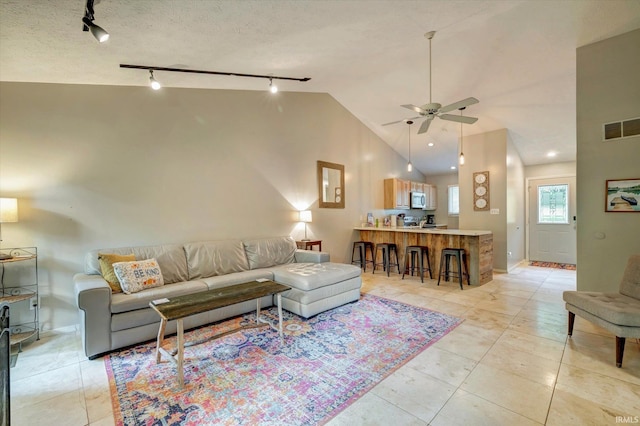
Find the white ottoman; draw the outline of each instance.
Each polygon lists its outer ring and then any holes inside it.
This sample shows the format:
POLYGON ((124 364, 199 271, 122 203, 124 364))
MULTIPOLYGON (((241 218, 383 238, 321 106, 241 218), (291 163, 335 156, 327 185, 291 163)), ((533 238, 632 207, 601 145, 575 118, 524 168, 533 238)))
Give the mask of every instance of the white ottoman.
POLYGON ((279 266, 272 269, 274 276, 274 281, 292 287, 292 289, 282 293, 282 307, 287 310, 306 318, 310 317, 327 310, 360 299, 361 269, 357 266, 338 263, 325 262, 323 263, 293 263, 279 266))

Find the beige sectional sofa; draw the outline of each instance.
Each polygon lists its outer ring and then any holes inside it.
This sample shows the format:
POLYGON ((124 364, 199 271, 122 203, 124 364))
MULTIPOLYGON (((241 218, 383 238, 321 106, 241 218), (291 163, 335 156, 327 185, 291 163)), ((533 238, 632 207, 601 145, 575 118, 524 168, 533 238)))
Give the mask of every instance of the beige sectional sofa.
MULTIPOLYGON (((361 269, 349 264, 330 263, 328 253, 296 249, 295 240, 287 236, 273 238, 194 242, 190 243, 139 247, 105 248, 89 251, 85 259, 84 272, 74 275, 76 303, 79 310, 84 352, 91 359, 113 350, 154 339, 158 333, 159 317, 148 305, 152 300, 205 291, 264 278, 290 286, 292 290, 282 293, 283 308, 304 317, 309 317, 324 311, 360 299, 361 269), (114 293, 102 276, 98 257, 98 253, 134 254, 137 260, 156 258, 165 284, 132 294, 114 293)), ((232 317, 255 310, 255 301, 250 301, 192 316, 184 320, 184 328, 191 328, 232 317)), ((274 297, 261 298, 261 307, 272 306, 274 297)), ((169 323, 167 333, 175 333, 175 324, 169 323)))

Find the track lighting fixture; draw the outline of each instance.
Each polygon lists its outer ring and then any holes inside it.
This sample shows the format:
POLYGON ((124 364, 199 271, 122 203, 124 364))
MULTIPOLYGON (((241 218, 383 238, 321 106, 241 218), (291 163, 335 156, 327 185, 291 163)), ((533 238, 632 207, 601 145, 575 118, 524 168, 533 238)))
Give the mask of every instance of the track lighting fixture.
POLYGON ((159 90, 162 86, 154 77, 152 68, 149 71, 150 75, 149 79, 151 88, 154 90, 159 90))
POLYGON ((101 43, 106 42, 109 38, 109 34, 101 27, 93 23, 94 19, 94 11, 93 6, 94 0, 87 0, 85 11, 85 15, 82 20, 83 24, 83 31, 90 31, 95 38, 101 43))
MULTIPOLYGON (((282 76, 263 75, 214 71, 200 70, 177 68, 173 68, 153 66, 142 65, 120 64, 120 68, 139 69, 153 71, 174 72, 204 74, 241 77, 270 79, 269 89, 272 93, 276 93, 278 90, 277 86, 273 84, 273 80, 286 80, 304 82, 308 81, 312 78, 307 77, 303 78, 286 77, 282 76)), ((153 85, 153 74, 151 72, 151 79, 153 85)))
MULTIPOLYGON (((465 159, 463 151, 463 137, 462 120, 460 123, 460 149, 459 162, 460 166, 463 166, 465 162, 465 159)), ((463 108, 459 108, 460 112, 460 116, 462 117, 462 111, 467 107, 461 107, 463 108)))
POLYGON ((409 138, 409 161, 407 165, 407 170, 408 172, 412 172, 412 168, 411 157, 411 151, 410 134, 411 136, 410 127, 412 123, 413 125, 413 121, 409 120, 405 122, 409 125, 409 130, 408 134, 409 138))

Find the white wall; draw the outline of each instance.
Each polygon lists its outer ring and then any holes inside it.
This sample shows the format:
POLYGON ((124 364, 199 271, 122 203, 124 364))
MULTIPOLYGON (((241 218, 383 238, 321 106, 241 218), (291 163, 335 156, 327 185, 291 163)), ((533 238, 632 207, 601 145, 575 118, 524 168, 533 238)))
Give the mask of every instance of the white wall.
POLYGON ((525 178, 530 179, 537 178, 560 177, 576 176, 576 162, 561 162, 557 163, 527 166, 524 168, 525 178))
POLYGON ((640 136, 616 141, 603 142, 602 124, 640 116, 640 29, 634 31, 577 49, 577 205, 579 225, 577 234, 578 252, 577 288, 581 290, 600 291, 617 291, 628 258, 631 254, 640 253, 640 213, 608 213, 604 212, 606 180, 640 178, 640 136))
POLYGON ((493 232, 493 247, 494 261, 493 265, 495 270, 508 271, 507 252, 509 248, 508 243, 507 220, 507 168, 506 164, 508 152, 507 147, 507 129, 501 129, 494 131, 475 135, 465 136, 465 165, 459 168, 460 205, 459 228, 464 229, 489 230, 493 232), (490 214, 490 211, 473 211, 473 172, 489 171, 490 193, 490 209, 499 209, 499 214, 490 214))
POLYGON ((360 216, 383 206, 383 179, 396 176, 424 182, 422 173, 406 173, 406 161, 327 94, 281 92, 275 97, 266 92, 166 88, 156 93, 146 87, 124 87, 14 83, 0 84, 0 115, 2 122, 0 137, 0 197, 19 197, 20 222, 3 225, 3 247, 38 246, 42 303, 41 323, 45 330, 77 323, 72 276, 83 269, 83 256, 88 249, 204 240, 284 235, 302 238, 305 226, 297 222, 296 210, 311 208, 314 221, 308 225, 309 237, 323 239, 323 249, 330 252, 333 261, 350 261, 351 243, 358 235, 352 228, 359 223, 360 216), (317 159, 345 165, 346 209, 318 209, 316 176, 317 159))
POLYGON ((518 152, 510 137, 509 133, 507 133, 507 146, 506 169, 507 173, 506 192, 506 214, 507 240, 507 269, 510 270, 517 266, 526 256, 526 250, 525 243, 526 239, 525 214, 526 199, 525 176, 525 168, 518 152))

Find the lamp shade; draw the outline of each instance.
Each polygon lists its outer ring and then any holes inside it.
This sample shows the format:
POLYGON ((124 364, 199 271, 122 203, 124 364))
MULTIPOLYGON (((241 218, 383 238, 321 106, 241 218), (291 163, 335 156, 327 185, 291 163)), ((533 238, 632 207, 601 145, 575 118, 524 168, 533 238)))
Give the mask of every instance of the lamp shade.
POLYGON ((312 212, 309 210, 304 210, 299 212, 299 221, 302 222, 308 223, 312 222, 312 212))
POLYGON ((18 222, 18 213, 17 198, 0 198, 0 223, 14 222, 18 222))

